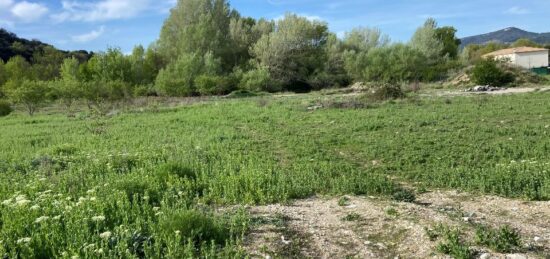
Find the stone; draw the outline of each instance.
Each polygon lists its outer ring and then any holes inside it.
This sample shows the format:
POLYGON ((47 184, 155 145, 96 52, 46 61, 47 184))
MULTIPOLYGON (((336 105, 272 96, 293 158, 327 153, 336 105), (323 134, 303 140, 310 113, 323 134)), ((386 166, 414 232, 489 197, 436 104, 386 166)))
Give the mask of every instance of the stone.
POLYGON ((480 255, 479 259, 489 259, 491 258, 491 254, 489 253, 484 253, 480 255))
POLYGON ((507 255, 506 258, 509 259, 526 259, 530 258, 526 255, 522 254, 509 254, 511 255, 507 255))

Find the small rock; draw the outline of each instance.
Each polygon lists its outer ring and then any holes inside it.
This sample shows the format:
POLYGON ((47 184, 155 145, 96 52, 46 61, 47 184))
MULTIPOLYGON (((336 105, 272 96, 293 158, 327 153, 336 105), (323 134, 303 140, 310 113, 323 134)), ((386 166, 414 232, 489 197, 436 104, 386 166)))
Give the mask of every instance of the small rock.
POLYGON ((281 242, 282 240, 283 244, 288 245, 292 242, 288 240, 289 241, 285 240, 285 237, 283 236, 281 236, 281 242))
POLYGON ((529 258, 525 255, 521 254, 509 254, 504 258, 509 259, 527 259, 529 258))
POLYGON ((466 222, 470 222, 471 218, 470 220, 470 217, 463 217, 463 221, 466 222))
POLYGON ((538 242, 542 241, 542 238, 537 236, 536 237, 535 236, 533 240, 536 242, 538 242))
POLYGON ((484 253, 480 255, 479 259, 489 259, 491 258, 491 254, 489 253, 484 253))
POLYGON ((364 244, 366 245, 370 245, 373 243, 370 241, 365 241, 364 244))
POLYGON ((388 248, 382 243, 377 243, 376 246, 377 246, 381 249, 384 250, 388 248))

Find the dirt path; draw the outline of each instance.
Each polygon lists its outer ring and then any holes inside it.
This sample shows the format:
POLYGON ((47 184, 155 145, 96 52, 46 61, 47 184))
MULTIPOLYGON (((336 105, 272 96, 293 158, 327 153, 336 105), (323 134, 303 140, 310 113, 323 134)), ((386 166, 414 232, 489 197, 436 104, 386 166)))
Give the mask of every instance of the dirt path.
POLYGON ((522 87, 510 88, 498 91, 478 92, 466 92, 463 90, 445 90, 431 91, 423 95, 430 96, 438 96, 442 97, 449 96, 459 96, 476 95, 485 94, 494 95, 517 94, 537 92, 543 92, 550 91, 550 86, 542 86, 540 87, 522 87))
MULTIPOLYGON (((297 201, 290 205, 271 205, 251 208, 251 212, 254 217, 255 227, 246 242, 246 249, 257 258, 350 258, 449 258, 437 251, 438 240, 432 240, 426 229, 431 229, 440 224, 459 228, 464 232, 467 239, 473 239, 476 223, 495 228, 508 224, 520 233, 524 247, 521 254, 515 254, 513 258, 545 258, 550 252, 550 202, 525 202, 489 196, 482 197, 446 191, 427 193, 419 196, 416 203, 399 203, 373 197, 350 197, 347 201, 340 199, 313 198, 297 201)), ((512 258, 508 255, 495 253, 485 247, 472 247, 480 257, 489 258, 512 258)))

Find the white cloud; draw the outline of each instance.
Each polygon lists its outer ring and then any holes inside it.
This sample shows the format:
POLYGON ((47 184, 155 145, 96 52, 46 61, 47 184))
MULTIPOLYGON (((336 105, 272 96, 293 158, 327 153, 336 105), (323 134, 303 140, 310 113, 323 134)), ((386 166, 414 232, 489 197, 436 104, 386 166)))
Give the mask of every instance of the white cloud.
POLYGON ((529 10, 528 9, 517 6, 514 6, 505 11, 505 14, 510 14, 519 15, 528 14, 529 12, 529 10))
POLYGON ((62 12, 52 15, 53 20, 58 22, 71 21, 80 21, 91 22, 102 21, 131 18, 150 8, 153 0, 102 0, 94 2, 74 1, 62 1, 62 12))
POLYGON ((13 0, 0 0, 0 11, 1 13, 3 9, 4 10, 9 7, 13 4, 13 0))
POLYGON ((73 41, 76 42, 83 43, 91 41, 96 39, 103 35, 105 31, 105 27, 103 26, 101 26, 98 30, 94 30, 88 33, 74 36, 72 38, 73 41))
MULTIPOLYGON (((324 19, 319 16, 304 14, 295 14, 298 15, 300 17, 306 18, 307 20, 312 21, 324 21, 324 19)), ((281 15, 274 18, 275 21, 283 20, 285 18, 286 14, 285 15, 281 15)))
POLYGON ((21 2, 17 3, 11 8, 11 12, 13 16, 24 22, 32 22, 38 20, 45 15, 49 11, 47 7, 41 4, 28 2, 26 0, 21 2))

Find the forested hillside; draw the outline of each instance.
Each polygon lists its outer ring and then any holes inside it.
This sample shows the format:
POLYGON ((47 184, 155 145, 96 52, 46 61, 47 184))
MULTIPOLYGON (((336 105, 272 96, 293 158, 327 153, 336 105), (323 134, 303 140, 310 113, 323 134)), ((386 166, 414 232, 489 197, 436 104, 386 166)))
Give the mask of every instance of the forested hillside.
POLYGON ((64 51, 55 49, 54 47, 48 44, 42 42, 38 40, 30 40, 18 37, 18 36, 0 27, 0 59, 6 62, 11 58, 15 56, 21 56, 27 60, 27 61, 32 62, 34 56, 48 51, 53 50, 63 53, 65 57, 74 57, 82 61, 85 61, 89 59, 93 53, 84 50, 74 51, 64 51))
POLYGON ((500 43, 505 44, 511 44, 521 39, 527 39, 532 41, 538 44, 545 45, 550 45, 550 33, 536 33, 527 31, 513 27, 508 28, 497 31, 484 34, 466 37, 461 39, 463 47, 472 44, 486 44, 492 42, 500 43))

